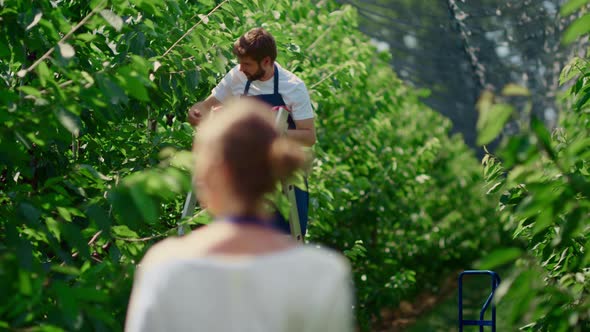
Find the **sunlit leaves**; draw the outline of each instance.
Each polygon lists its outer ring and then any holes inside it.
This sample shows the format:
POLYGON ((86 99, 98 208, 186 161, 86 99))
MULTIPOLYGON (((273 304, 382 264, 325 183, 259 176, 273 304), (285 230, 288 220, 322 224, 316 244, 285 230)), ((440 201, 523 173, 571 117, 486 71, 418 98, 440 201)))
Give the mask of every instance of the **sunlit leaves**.
POLYGON ((525 87, 510 83, 512 84, 507 84, 502 90, 502 95, 509 96, 529 96, 531 95, 529 90, 525 87))
POLYGON ((42 96, 41 92, 37 89, 33 87, 29 86, 20 86, 18 89, 28 95, 35 97, 41 98, 42 96))
POLYGON ((117 31, 121 30, 123 26, 123 20, 117 15, 110 10, 105 9, 100 11, 101 16, 117 31))
POLYGON ((56 115, 60 123, 75 137, 79 137, 80 127, 80 119, 76 116, 70 112, 62 108, 61 108, 56 111, 56 115))
POLYGON ((559 84, 562 85, 570 80, 575 77, 583 73, 581 68, 584 68, 584 64, 587 61, 577 57, 573 57, 563 69, 561 70, 559 78, 559 84))
POLYGON ((560 13, 561 16, 564 16, 569 15, 573 13, 581 7, 590 2, 587 0, 570 0, 564 4, 561 8, 560 13))
POLYGON ((206 15, 200 14, 198 14, 199 19, 201 20, 203 24, 207 24, 209 23, 209 19, 206 15))
POLYGON ((39 13, 36 13, 33 20, 25 29, 25 30, 29 30, 36 26, 40 21, 43 15, 43 13, 41 12, 37 12, 39 13))
POLYGON ((59 43, 58 46, 60 52, 62 56, 62 57, 67 59, 71 58, 75 55, 75 51, 73 47, 70 44, 66 43, 59 43))
POLYGON ((508 104, 494 104, 489 107, 485 106, 479 107, 479 115, 477 123, 478 136, 477 140, 477 144, 484 145, 489 143, 499 135, 507 121, 509 120, 513 112, 512 106, 508 104))
MULTIPOLYGON (((581 111, 587 101, 586 94, 590 83, 587 79, 590 70, 587 59, 574 58, 561 70, 560 85, 575 80, 564 98, 570 108, 563 111, 558 127, 552 131, 533 114, 528 123, 521 124, 521 132, 502 142, 498 155, 503 163, 489 155, 484 158, 485 172, 489 173, 500 165, 509 170, 499 208, 505 226, 513 231, 514 237, 524 241, 530 254, 522 256, 521 264, 526 264, 527 268, 517 268, 517 277, 507 279, 500 287, 498 294, 501 298, 506 293, 507 302, 517 303, 512 310, 510 319, 515 322, 526 316, 534 322, 526 327, 541 330, 568 331, 582 331, 579 324, 587 324, 590 318, 587 313, 590 303, 579 300, 587 295, 586 278, 580 275, 580 270, 587 262, 580 255, 584 249, 589 247, 589 230, 586 221, 590 208, 585 199, 590 193, 590 173, 588 169, 588 132, 586 127, 579 124, 588 122, 588 113, 581 111), (539 269, 538 276, 526 269, 530 268, 539 269)), ((497 187, 499 182, 491 177, 485 177, 492 189, 497 187)), ((485 107, 491 109, 496 101, 489 98, 483 100, 485 107)), ((525 97, 526 93, 503 93, 518 97, 525 97)), ((581 2, 572 1, 566 6, 580 5, 581 2)), ((494 255, 492 260, 502 261, 494 255)), ((512 255, 500 255, 507 258, 512 255)))
POLYGON ((564 33, 562 39, 564 44, 568 44, 573 42, 581 36, 590 32, 590 14, 587 14, 574 21, 567 29, 564 33))
POLYGON ((49 69, 45 62, 41 62, 37 67, 37 70, 41 84, 44 88, 47 85, 47 81, 52 79, 50 70, 49 69))

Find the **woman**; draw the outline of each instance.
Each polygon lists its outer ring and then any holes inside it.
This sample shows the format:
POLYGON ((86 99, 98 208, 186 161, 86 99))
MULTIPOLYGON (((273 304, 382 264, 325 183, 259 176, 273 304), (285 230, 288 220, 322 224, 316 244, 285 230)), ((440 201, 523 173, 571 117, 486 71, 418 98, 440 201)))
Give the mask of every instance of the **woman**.
POLYGON ((265 207, 265 195, 274 191, 277 183, 290 176, 303 165, 305 156, 298 145, 279 135, 273 126, 271 111, 265 105, 255 101, 243 99, 226 107, 201 125, 195 141, 196 164, 194 181, 200 202, 217 219, 209 225, 202 227, 185 237, 165 240, 150 249, 138 268, 127 316, 126 331, 222 331, 226 332, 339 331, 352 331, 352 309, 349 265, 341 255, 328 250, 299 245, 272 227, 272 210, 265 207))

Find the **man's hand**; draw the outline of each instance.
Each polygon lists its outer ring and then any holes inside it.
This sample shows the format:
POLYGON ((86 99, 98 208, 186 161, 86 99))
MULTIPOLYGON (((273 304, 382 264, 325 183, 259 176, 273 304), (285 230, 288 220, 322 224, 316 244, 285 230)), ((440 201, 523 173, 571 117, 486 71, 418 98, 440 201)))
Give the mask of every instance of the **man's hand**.
POLYGON ((194 126, 198 126, 200 123, 203 117, 203 115, 200 110, 198 106, 200 106, 199 104, 195 104, 189 109, 188 114, 188 120, 190 124, 194 126))
POLYGON ((222 106, 222 103, 213 96, 209 96, 207 99, 201 102, 197 103, 190 108, 188 112, 188 120, 190 124, 194 126, 198 126, 202 120, 207 117, 212 109, 216 109, 222 106))

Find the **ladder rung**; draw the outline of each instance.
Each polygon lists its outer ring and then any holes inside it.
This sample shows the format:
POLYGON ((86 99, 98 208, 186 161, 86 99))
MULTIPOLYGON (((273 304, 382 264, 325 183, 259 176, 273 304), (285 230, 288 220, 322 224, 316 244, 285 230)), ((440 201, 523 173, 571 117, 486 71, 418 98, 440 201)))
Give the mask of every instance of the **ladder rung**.
POLYGON ((463 325, 468 326, 493 326, 493 321, 487 320, 479 321, 481 320, 463 320, 462 323, 463 325))

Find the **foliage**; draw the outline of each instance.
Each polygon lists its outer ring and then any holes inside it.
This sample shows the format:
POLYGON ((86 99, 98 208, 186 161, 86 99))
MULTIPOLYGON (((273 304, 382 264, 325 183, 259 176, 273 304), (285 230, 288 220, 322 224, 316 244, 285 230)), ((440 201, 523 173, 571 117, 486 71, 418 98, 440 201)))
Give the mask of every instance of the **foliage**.
MULTIPOLYGON (((450 123, 418 101, 422 95, 403 85, 387 64, 389 57, 376 51, 356 28, 356 12, 350 7, 313 1, 220 1, 156 0, 39 2, 17 0, 0 2, 0 120, 4 124, 0 129, 0 298, 0 328, 53 331, 66 330, 121 330, 135 264, 155 240, 175 234, 184 196, 190 187, 190 177, 192 128, 185 122, 188 106, 204 97, 234 63, 230 43, 249 28, 262 24, 274 34, 279 44, 279 62, 299 75, 308 85, 318 117, 319 144, 315 147, 316 160, 310 177, 312 200, 310 239, 342 250, 353 263, 357 288, 359 323, 367 330, 381 307, 395 306, 403 296, 411 296, 426 286, 436 287, 438 276, 470 263, 486 247, 481 234, 497 237, 496 228, 485 223, 491 207, 481 201, 478 165, 459 137, 448 138, 450 123)), ((208 220, 201 212, 184 222, 194 226, 208 220)))
MULTIPOLYGON (((526 247, 528 253, 518 256, 516 273, 504 282, 499 292, 501 302, 518 302, 511 313, 511 320, 516 321, 524 319, 530 323, 522 329, 528 331, 586 331, 590 326, 590 234, 589 212, 590 175, 588 171, 590 144, 589 127, 590 101, 590 59, 573 58, 561 71, 560 84, 571 84, 562 100, 563 108, 558 126, 552 132, 539 120, 530 114, 531 101, 526 90, 511 89, 505 90, 503 96, 484 95, 480 100, 480 117, 494 116, 494 105, 504 105, 509 95, 520 100, 522 106, 530 116, 520 122, 521 132, 514 137, 506 138, 497 156, 487 154, 483 160, 484 171, 490 194, 501 193, 499 207, 502 224, 526 247), (518 91, 510 95, 506 91, 518 91)), ((504 123, 487 126, 480 132, 480 138, 498 134, 504 123)))

